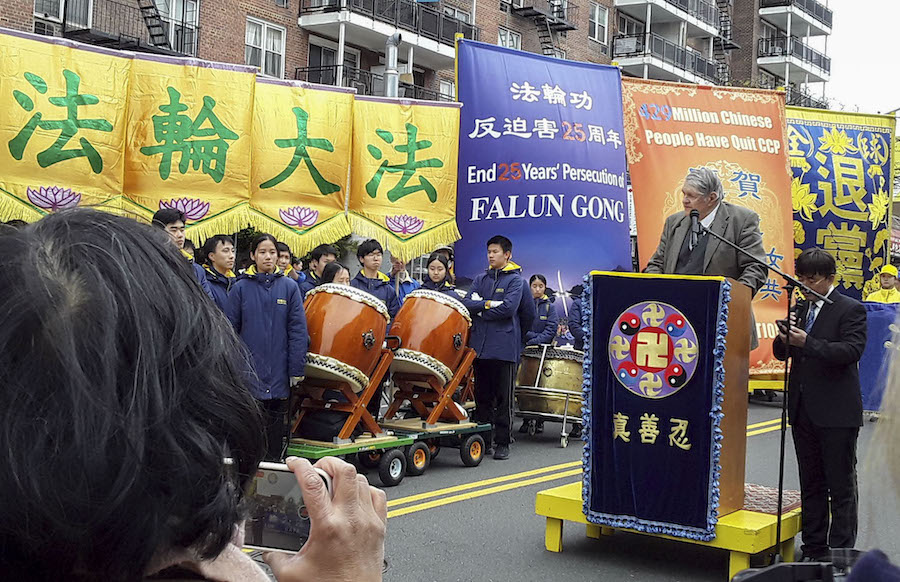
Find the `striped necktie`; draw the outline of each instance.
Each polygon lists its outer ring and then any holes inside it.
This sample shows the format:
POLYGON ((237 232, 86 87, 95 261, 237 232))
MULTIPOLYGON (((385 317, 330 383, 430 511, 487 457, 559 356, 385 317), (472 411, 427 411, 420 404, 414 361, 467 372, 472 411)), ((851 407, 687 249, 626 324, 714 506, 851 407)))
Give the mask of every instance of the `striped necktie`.
POLYGON ((811 302, 808 314, 806 319, 805 328, 806 333, 809 334, 814 324, 818 309, 817 304, 811 302))

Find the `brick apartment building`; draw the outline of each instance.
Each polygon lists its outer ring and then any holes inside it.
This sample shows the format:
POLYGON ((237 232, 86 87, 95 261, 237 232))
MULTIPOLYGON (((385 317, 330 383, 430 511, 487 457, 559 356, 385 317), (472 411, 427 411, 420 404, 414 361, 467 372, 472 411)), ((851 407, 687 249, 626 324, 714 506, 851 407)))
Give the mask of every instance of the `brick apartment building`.
POLYGON ((454 35, 561 58, 602 63, 617 62, 625 75, 696 83, 788 88, 790 103, 822 107, 826 104, 810 95, 809 87, 824 87, 831 68, 824 46, 831 31, 832 12, 817 0, 441 0, 426 3, 412 0, 4 0, 0 6, 0 26, 55 35, 115 48, 191 56, 209 60, 256 65, 264 75, 356 87, 360 94, 384 94, 385 42, 396 31, 403 35, 399 51, 401 79, 400 96, 418 99, 453 99, 454 35))

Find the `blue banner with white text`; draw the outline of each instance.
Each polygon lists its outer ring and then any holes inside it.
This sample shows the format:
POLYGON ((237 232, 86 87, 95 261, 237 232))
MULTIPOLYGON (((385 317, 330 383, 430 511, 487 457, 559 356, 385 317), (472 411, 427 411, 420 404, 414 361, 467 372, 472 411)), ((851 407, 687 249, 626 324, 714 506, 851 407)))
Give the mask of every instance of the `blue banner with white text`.
MULTIPOLYGON (((459 99, 463 104, 461 112, 457 220, 462 239, 456 243, 455 270, 461 286, 487 267, 486 240, 495 235, 504 235, 513 242, 513 261, 522 266, 524 278, 543 273, 551 288, 564 292, 581 283, 583 276, 592 269, 632 270, 626 185, 626 171, 620 71, 616 67, 562 60, 466 40, 458 44, 459 99)), ((557 311, 564 317, 567 312, 557 300, 557 311)))

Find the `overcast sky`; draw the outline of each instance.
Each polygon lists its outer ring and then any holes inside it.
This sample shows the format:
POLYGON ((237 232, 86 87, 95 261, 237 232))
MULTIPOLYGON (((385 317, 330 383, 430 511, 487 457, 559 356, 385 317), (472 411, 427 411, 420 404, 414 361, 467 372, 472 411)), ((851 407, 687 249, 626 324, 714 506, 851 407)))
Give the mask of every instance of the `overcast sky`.
MULTIPOLYGON (((831 79, 825 86, 825 96, 830 100, 831 108, 868 113, 884 113, 900 107, 900 69, 896 62, 900 17, 900 2, 896 0, 830 0, 826 3, 834 12, 832 34, 828 40, 828 54, 831 58, 831 79)), ((821 95, 822 84, 810 86, 814 95, 821 95)))

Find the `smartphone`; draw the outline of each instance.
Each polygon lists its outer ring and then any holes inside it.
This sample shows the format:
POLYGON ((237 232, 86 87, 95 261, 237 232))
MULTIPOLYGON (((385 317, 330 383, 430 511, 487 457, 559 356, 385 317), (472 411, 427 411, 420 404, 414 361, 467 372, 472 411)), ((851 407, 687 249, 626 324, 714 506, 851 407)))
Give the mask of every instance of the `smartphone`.
MULTIPOLYGON (((245 496, 248 512, 248 517, 245 523, 244 546, 251 549, 295 553, 302 547, 309 537, 310 525, 309 517, 296 476, 285 464, 261 462, 254 478, 249 482, 245 496)), ((314 468, 324 482, 329 495, 332 491, 332 483, 330 475, 318 468, 314 468)))

